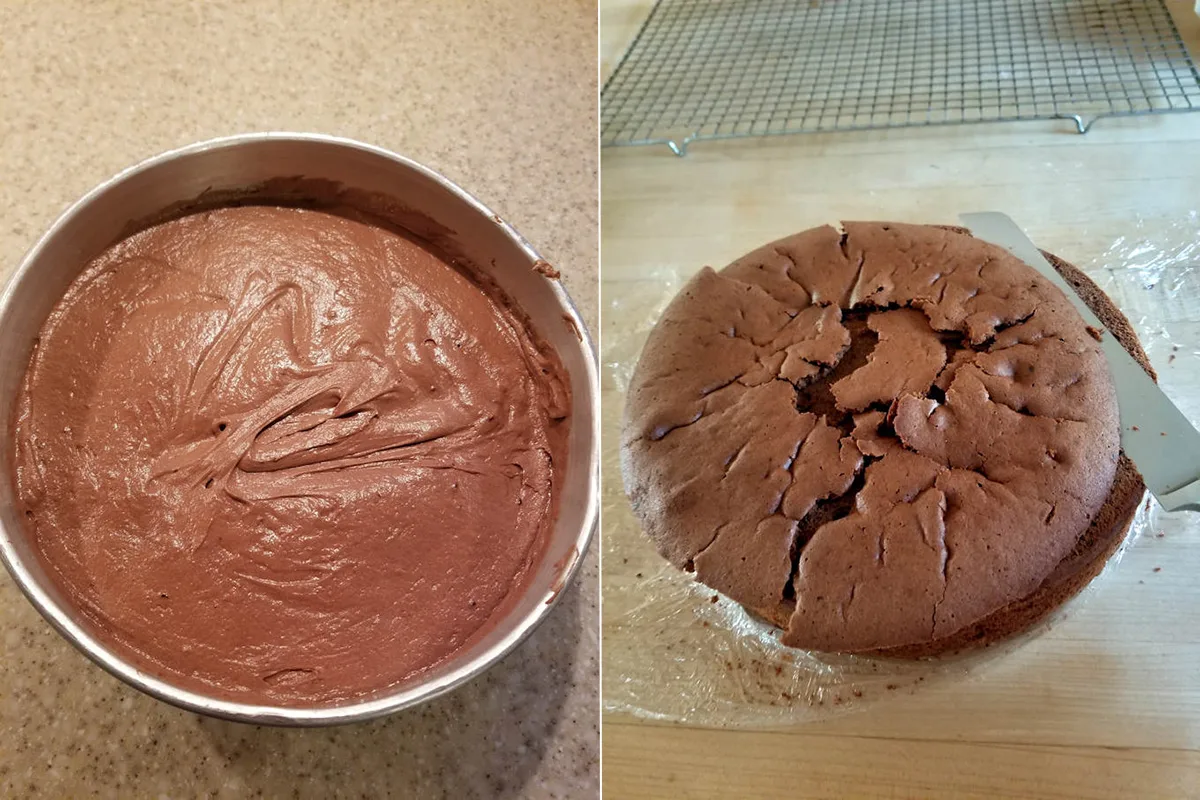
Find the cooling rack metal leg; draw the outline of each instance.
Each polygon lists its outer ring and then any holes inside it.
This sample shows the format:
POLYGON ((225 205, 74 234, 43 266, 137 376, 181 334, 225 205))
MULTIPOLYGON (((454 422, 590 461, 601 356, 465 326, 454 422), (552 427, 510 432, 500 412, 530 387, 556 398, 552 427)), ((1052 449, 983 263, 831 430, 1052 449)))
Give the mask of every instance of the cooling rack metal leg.
POLYGON ((674 140, 668 140, 667 145, 676 156, 684 157, 691 142, 697 137, 693 134, 683 138, 678 141, 674 140))
POLYGON ((1076 129, 1079 134, 1086 134, 1094 121, 1094 119, 1086 122, 1081 115, 1075 114, 1059 114, 1054 118, 1074 121, 1076 129))

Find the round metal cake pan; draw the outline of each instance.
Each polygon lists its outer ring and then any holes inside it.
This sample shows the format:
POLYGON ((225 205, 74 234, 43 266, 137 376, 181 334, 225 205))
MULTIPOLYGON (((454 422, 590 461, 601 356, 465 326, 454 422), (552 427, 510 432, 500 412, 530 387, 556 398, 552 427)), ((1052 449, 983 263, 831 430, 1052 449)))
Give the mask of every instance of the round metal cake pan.
POLYGON ((70 207, 28 253, 0 294, 0 341, 5 349, 0 365, 0 417, 11 432, 14 408, 35 339, 50 311, 87 263, 113 243, 156 221, 200 209, 246 202, 317 206, 332 201, 408 229, 452 257, 475 266, 524 312, 537 332, 559 353, 573 394, 568 458, 556 522, 535 572, 521 597, 484 636, 417 678, 371 697, 336 705, 308 708, 249 705, 184 690, 111 650, 53 583, 38 557, 15 502, 11 437, 0 460, 0 555, 22 591, 55 628, 101 667, 142 691, 174 705, 212 716, 260 724, 323 725, 359 721, 382 716, 436 697, 480 674, 519 644, 542 621, 576 571, 598 521, 599 394, 595 357, 584 323, 556 275, 522 236, 467 192, 439 174, 407 158, 359 142, 317 134, 261 133, 205 141, 154 157, 109 179, 70 207))

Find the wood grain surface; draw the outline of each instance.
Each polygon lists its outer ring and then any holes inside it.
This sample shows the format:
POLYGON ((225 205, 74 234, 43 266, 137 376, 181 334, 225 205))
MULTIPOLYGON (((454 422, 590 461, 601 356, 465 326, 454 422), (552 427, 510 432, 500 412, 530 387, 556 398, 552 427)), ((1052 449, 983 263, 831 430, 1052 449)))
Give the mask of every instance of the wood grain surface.
MULTIPOLYGON (((761 243, 815 225, 847 218, 952 223, 963 210, 1004 209, 1042 246, 1082 267, 1099 280, 1142 331, 1155 331, 1149 350, 1164 387, 1194 422, 1200 422, 1200 247, 1188 249, 1187 231, 1200 238, 1200 118, 1198 114, 1101 121, 1084 137, 1066 123, 1030 122, 696 143, 682 160, 663 147, 606 149, 602 153, 602 333, 606 342, 623 341, 663 291, 662 277, 724 264, 761 243)), ((624 713, 606 712, 603 725, 604 795, 616 798, 699 797, 1200 797, 1200 515, 1165 515, 1060 623, 977 675, 892 695, 829 719, 768 730, 722 729, 650 722, 624 713)), ((606 513, 603 533, 604 687, 618 686, 631 647, 665 658, 687 658, 653 640, 631 642, 620 624, 643 573, 661 564, 623 504, 612 455, 606 461, 606 513)), ((648 1, 601 1, 601 59, 603 75, 613 68, 650 7, 648 1)), ((615 446, 622 397, 612 369, 605 376, 605 436, 615 446)), ((1169 4, 1193 53, 1200 51, 1200 25, 1186 0, 1169 4)), ((609 351, 604 360, 629 359, 630 353, 609 351)))

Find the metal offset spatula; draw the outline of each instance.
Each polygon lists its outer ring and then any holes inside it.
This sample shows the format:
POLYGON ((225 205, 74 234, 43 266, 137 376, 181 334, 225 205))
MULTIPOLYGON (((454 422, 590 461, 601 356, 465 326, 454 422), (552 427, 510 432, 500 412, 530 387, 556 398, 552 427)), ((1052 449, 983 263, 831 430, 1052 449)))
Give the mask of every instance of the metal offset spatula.
POLYGON ((960 220, 978 238, 1006 249, 1060 287, 1089 325, 1106 330, 1100 342, 1113 376, 1119 401, 1122 449, 1136 465, 1148 488, 1166 510, 1200 510, 1200 435, 1183 415, 1080 298, 1071 286, 1047 261, 1011 218, 1000 212, 961 213, 960 220))

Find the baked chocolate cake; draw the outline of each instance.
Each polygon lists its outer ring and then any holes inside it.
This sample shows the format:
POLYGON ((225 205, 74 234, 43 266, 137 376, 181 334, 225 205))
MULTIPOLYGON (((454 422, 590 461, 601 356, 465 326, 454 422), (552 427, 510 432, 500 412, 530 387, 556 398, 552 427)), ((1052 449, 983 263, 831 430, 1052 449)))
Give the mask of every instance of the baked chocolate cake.
MULTIPOLYGON (((842 233, 826 225, 756 249, 719 272, 705 267, 679 293, 649 336, 628 392, 621 463, 634 508, 662 556, 785 630, 785 644, 814 650, 920 656, 1000 638, 1025 628, 1088 582, 1123 538, 1145 487, 1120 449, 1118 410, 1112 379, 1097 339, 1059 289, 1006 251, 953 228, 885 223, 846 223, 842 233)), ((1151 371, 1126 319, 1081 271, 1050 257, 1135 358, 1151 371)))

